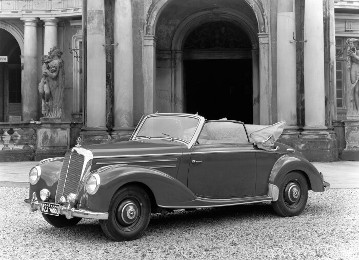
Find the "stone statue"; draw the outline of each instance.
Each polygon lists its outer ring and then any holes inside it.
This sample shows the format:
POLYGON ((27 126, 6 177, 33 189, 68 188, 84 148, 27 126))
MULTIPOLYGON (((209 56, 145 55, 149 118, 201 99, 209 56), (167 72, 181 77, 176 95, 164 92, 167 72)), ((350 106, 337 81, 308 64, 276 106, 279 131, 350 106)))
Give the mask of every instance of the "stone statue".
POLYGON ((65 85, 65 81, 64 64, 63 60, 61 59, 62 53, 56 46, 49 51, 48 55, 44 55, 42 58, 42 78, 39 84, 39 91, 42 101, 42 114, 47 118, 56 118, 58 119, 62 117, 63 101, 63 93, 65 85))
POLYGON ((348 94, 349 99, 348 108, 348 116, 352 116, 355 115, 359 116, 359 60, 359 51, 356 46, 356 43, 359 42, 359 39, 352 38, 348 38, 346 42, 347 46, 347 58, 348 66, 350 74, 350 82, 351 84, 348 89, 348 94))

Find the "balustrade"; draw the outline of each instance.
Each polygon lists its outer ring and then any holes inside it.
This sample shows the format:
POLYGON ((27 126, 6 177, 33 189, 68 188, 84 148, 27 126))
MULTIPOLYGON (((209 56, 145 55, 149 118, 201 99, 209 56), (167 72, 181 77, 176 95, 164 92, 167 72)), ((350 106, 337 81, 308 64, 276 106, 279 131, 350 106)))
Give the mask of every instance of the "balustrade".
POLYGON ((0 151, 19 150, 23 149, 24 150, 34 149, 36 141, 36 130, 29 124, 14 125, 10 124, 6 124, 2 123, 0 126, 0 151))

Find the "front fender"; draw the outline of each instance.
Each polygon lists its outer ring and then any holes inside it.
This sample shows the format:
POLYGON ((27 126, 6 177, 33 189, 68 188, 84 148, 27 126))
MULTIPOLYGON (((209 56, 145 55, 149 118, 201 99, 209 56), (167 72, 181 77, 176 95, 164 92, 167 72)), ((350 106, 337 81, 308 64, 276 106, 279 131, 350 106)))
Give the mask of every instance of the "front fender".
POLYGON ((302 157, 295 155, 283 155, 277 160, 272 169, 269 179, 269 183, 275 185, 279 187, 285 175, 290 172, 295 171, 301 172, 305 174, 305 175, 309 181, 308 185, 310 189, 316 192, 323 192, 324 190, 323 178, 322 175, 309 161, 302 157))
POLYGON ((41 161, 38 165, 41 169, 41 175, 39 181, 34 185, 30 184, 29 191, 29 198, 31 198, 34 191, 36 194, 38 198, 40 195, 40 190, 44 188, 48 189, 49 190, 51 194, 50 199, 54 199, 56 192, 57 186, 57 182, 60 176, 60 174, 63 162, 63 158, 62 157, 59 157, 55 158, 51 158, 44 160, 41 161))
POLYGON ((108 167, 102 172, 100 168, 98 173, 101 180, 100 186, 96 194, 92 195, 86 194, 87 198, 87 207, 91 210, 102 212, 108 211, 112 197, 120 187, 130 183, 140 183, 147 186, 152 192, 155 198, 157 205, 162 206, 167 206, 176 205, 194 200, 196 197, 185 185, 176 179, 162 172, 152 169, 140 167, 122 166, 111 166, 113 167, 108 167))

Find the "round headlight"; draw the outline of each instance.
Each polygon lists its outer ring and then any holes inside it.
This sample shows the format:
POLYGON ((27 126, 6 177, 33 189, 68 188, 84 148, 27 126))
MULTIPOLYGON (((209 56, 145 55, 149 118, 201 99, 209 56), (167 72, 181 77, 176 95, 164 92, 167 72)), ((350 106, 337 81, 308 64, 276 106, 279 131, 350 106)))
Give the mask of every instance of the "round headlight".
POLYGON ((30 170, 29 175, 29 181, 31 185, 35 185, 39 180, 41 175, 41 168, 39 166, 35 166, 37 167, 34 167, 30 170))
POLYGON ((40 197, 42 201, 46 201, 50 196, 50 191, 46 189, 42 189, 40 192, 40 197))
POLYGON ((100 183, 100 178, 98 174, 92 174, 88 179, 85 186, 87 193, 91 194, 92 195, 96 193, 99 187, 100 183))

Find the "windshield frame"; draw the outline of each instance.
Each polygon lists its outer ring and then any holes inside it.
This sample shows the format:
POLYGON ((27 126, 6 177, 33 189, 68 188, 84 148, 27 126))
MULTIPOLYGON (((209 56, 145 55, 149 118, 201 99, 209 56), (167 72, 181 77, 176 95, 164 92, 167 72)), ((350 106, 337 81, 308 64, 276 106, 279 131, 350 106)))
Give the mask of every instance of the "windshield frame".
MULTIPOLYGON (((183 117, 193 118, 198 120, 198 123, 195 131, 193 135, 191 141, 187 142, 184 140, 179 139, 175 138, 172 138, 173 141, 176 141, 186 145, 189 150, 195 143, 201 131, 205 121, 205 119, 197 114, 174 113, 156 113, 154 114, 150 114, 146 116, 143 117, 135 129, 135 130, 132 134, 130 140, 134 141, 143 140, 143 138, 141 137, 137 137, 137 135, 140 131, 143 125, 148 118, 155 117, 164 117, 168 116, 183 117)), ((152 139, 171 139, 171 137, 165 136, 163 138, 159 138, 155 137, 152 139)))

